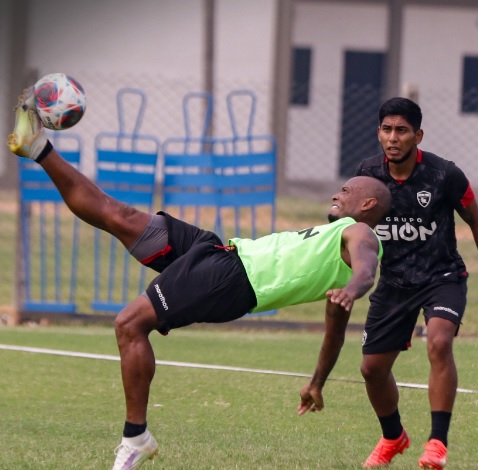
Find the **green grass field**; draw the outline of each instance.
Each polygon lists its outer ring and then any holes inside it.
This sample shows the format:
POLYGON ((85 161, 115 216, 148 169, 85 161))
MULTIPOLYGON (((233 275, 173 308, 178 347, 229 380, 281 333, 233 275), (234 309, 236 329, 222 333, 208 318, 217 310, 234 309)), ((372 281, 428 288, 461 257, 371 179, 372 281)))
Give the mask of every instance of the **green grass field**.
MULTIPOLYGON (((160 445, 160 455, 153 464, 148 463, 144 469, 285 469, 359 469, 380 435, 379 427, 367 399, 359 371, 360 356, 360 335, 349 334, 341 356, 324 390, 325 410, 297 417, 298 392, 308 379, 303 377, 158 365, 151 393, 148 422, 160 445)), ((102 360, 0 350, 1 410, 2 424, 0 434, 0 469, 98 470, 111 468, 114 448, 119 443, 124 417, 123 397, 118 362, 102 360)), ((270 333, 227 331, 203 328, 186 328, 174 332, 166 338, 154 333, 151 337, 158 360, 188 362, 308 374, 314 370, 322 335, 305 333, 270 333)), ((113 328, 33 327, 0 327, 0 344, 112 355, 117 355, 113 328)), ((478 410, 478 393, 459 393, 450 432, 449 470, 476 469, 478 460, 477 434, 478 410)), ((401 388, 401 415, 412 440, 411 448, 402 456, 398 456, 391 469, 415 469, 429 430, 429 412, 426 389, 401 388)), ((415 338, 412 349, 400 356, 395 369, 398 382, 426 384, 428 370, 424 341, 415 338)), ((455 344, 455 354, 459 369, 461 388, 478 390, 477 342, 469 338, 458 338, 455 344)))
MULTIPOLYGON (((149 413, 149 426, 159 441, 161 453, 153 465, 148 464, 144 468, 171 469, 359 469, 380 436, 379 426, 368 401, 360 375, 360 335, 350 333, 338 363, 325 390, 326 407, 322 412, 297 417, 298 392, 307 379, 303 377, 167 366, 159 365, 152 389, 149 413)), ((111 469, 114 448, 119 443, 124 417, 123 395, 118 362, 0 350, 1 411, 0 452, 0 469, 111 469)), ((158 360, 191 362, 307 374, 312 374, 321 342, 321 334, 222 330, 202 328, 185 328, 165 338, 155 334, 151 336, 158 360)), ((4 344, 112 355, 118 355, 112 327, 0 327, 0 344, 4 344)), ((458 222, 459 249, 466 261, 470 275, 467 313, 455 345, 455 354, 459 370, 459 387, 478 391, 477 341, 478 327, 478 265, 474 241, 463 223, 458 222)), ((478 417, 478 394, 459 393, 450 433, 449 470, 478 469, 477 427, 478 417)), ((401 388, 401 414, 412 440, 412 447, 392 464, 394 469, 415 469, 429 430, 429 412, 426 389, 401 388)), ((3 219, 0 234, 0 307, 13 305, 16 264, 16 207, 11 193, 0 192, 0 213, 3 219)), ((321 224, 329 204, 279 198, 277 231, 321 224)), ((394 370, 398 382, 426 384, 428 367, 424 340, 415 337, 413 348, 400 356, 394 370)), ((92 287, 92 231, 83 236, 80 251, 82 267, 78 298, 81 313, 89 313, 92 287)), ((283 309, 275 316, 253 317, 255 321, 284 321, 322 322, 325 304, 317 303, 283 309)), ((363 324, 368 303, 364 297, 355 304, 350 322, 363 324)))

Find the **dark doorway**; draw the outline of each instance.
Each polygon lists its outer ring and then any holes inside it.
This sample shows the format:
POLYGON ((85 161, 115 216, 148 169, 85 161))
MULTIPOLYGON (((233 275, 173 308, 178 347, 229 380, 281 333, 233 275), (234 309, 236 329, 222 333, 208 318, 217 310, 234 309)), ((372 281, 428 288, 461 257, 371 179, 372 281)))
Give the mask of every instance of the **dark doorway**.
POLYGON ((358 164, 363 159, 373 155, 379 151, 377 136, 378 118, 378 112, 382 98, 382 83, 386 54, 378 52, 345 51, 345 63, 344 82, 342 100, 342 121, 341 134, 340 177, 349 177, 353 175, 358 164))

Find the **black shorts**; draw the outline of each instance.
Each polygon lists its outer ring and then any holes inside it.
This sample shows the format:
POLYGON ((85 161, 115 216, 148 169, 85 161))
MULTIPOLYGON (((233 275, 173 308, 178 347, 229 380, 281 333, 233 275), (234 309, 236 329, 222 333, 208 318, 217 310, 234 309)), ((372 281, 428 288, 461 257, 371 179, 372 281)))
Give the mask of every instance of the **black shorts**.
POLYGON ((420 311, 422 308, 426 323, 433 317, 444 318, 460 326, 465 311, 467 290, 467 276, 457 276, 452 274, 419 289, 402 289, 391 286, 380 280, 376 289, 370 296, 370 305, 363 335, 362 348, 363 354, 377 354, 408 349, 420 311))
POLYGON ((219 323, 231 321, 241 317, 252 310, 257 304, 256 297, 248 278, 244 267, 236 251, 230 251, 222 247, 222 241, 213 233, 202 230, 164 213, 167 219, 168 229, 168 244, 172 248, 164 260, 161 272, 149 285, 146 292, 154 307, 160 323, 158 330, 163 335, 168 333, 171 329, 178 328, 198 322, 219 323))

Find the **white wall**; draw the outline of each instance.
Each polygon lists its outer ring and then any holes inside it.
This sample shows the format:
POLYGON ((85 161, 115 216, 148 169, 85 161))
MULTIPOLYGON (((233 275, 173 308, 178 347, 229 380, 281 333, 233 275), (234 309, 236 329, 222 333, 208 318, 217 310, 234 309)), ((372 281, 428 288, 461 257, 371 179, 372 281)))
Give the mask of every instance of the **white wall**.
POLYGON ((80 2, 68 0, 43 0, 32 2, 29 31, 31 39, 28 62, 44 71, 56 69, 69 70, 73 73, 87 69, 111 73, 153 71, 169 78, 177 78, 178 74, 185 76, 199 77, 201 73, 202 29, 202 2, 197 0, 84 0, 80 2))
MULTIPOLYGON (((88 101, 86 115, 73 131, 81 134, 84 140, 84 172, 91 174, 94 161, 94 136, 101 131, 114 131, 119 129, 115 96, 120 87, 139 87, 147 94, 148 102, 141 132, 157 136, 162 140, 171 137, 184 135, 182 99, 186 93, 204 91, 204 0, 84 0, 80 2, 69 0, 32 0, 28 25, 30 42, 27 62, 41 75, 55 71, 65 72, 76 78, 86 90, 88 101)), ((258 91, 257 132, 268 132, 272 66, 274 55, 274 28, 276 0, 216 0, 216 38, 215 75, 217 96, 216 111, 217 132, 231 134, 225 103, 225 95, 234 88, 251 88, 258 91)), ((194 135, 199 132, 202 115, 199 107, 190 109, 189 115, 194 135)), ((132 129, 137 115, 137 107, 127 104, 127 130, 132 129)), ((247 109, 238 114, 238 120, 244 123, 247 119, 247 109)))
MULTIPOLYGON (((289 140, 286 166, 288 176, 294 180, 328 181, 337 178, 340 155, 341 96, 343 84, 344 50, 363 50, 375 52, 386 52, 388 19, 387 14, 387 4, 349 2, 341 4, 334 2, 299 2, 295 8, 293 46, 311 47, 313 51, 311 102, 307 107, 291 106, 289 116, 289 140)), ((468 54, 478 56, 478 8, 454 8, 451 1, 449 7, 419 6, 408 6, 404 7, 400 82, 402 89, 411 84, 419 88, 419 103, 424 114, 423 125, 425 137, 421 147, 454 161, 465 170, 474 184, 478 185, 478 165, 474 156, 478 147, 478 115, 461 113, 461 97, 463 74, 463 57, 468 54)))
POLYGON ((478 56, 478 10, 463 9, 419 7, 406 7, 404 19, 403 50, 401 82, 415 84, 419 90, 419 103, 423 112, 423 121, 424 137, 421 147, 454 161, 473 179, 474 184, 478 185, 478 165, 470 165, 470 160, 475 161, 478 144, 478 116, 474 114, 462 114, 460 109, 463 74, 463 56, 468 55, 478 56))
MULTIPOLYGON (((177 134, 181 131, 182 121, 179 95, 184 95, 184 88, 197 89, 201 87, 202 71, 202 2, 195 0, 135 0, 85 0, 80 3, 70 0, 44 0, 31 2, 29 37, 28 64, 38 70, 39 76, 54 71, 66 72, 76 78, 87 91, 87 110, 81 122, 75 127, 74 132, 81 134, 84 141, 83 170, 92 177, 94 162, 94 138, 97 132, 118 130, 118 118, 115 93, 122 87, 137 87, 146 93, 148 101, 141 131, 162 138, 169 133, 177 134), (181 84, 170 87, 176 81, 181 84)), ((126 130, 132 130, 138 114, 138 106, 129 106, 129 100, 125 106, 126 130)))
MULTIPOLYGON (((232 89, 252 89, 257 94, 257 104, 254 129, 257 133, 270 133, 270 113, 273 85, 273 69, 275 53, 275 24, 277 0, 218 0, 216 4, 216 63, 215 74, 217 82, 218 103, 218 112, 225 104, 224 96, 232 89)), ((229 119, 225 119, 225 114, 221 111, 218 115, 223 117, 216 120, 216 129, 220 136, 230 133, 229 119)), ((245 134, 248 121, 247 113, 240 115, 237 124, 241 135, 245 134)), ((243 105, 247 107, 247 100, 243 100, 243 105)), ((242 105, 239 100, 238 106, 242 105)))
MULTIPOLYGON (((148 103, 142 131, 161 138, 184 135, 182 99, 187 92, 203 90, 204 28, 204 0, 31 0, 26 20, 29 37, 28 66, 38 69, 39 76, 54 71, 65 71, 83 83, 88 95, 88 107, 85 116, 75 129, 85 140, 85 171, 92 172, 94 155, 94 136, 101 131, 118 130, 118 120, 115 98, 117 90, 124 86, 139 87, 147 93, 148 103)), ((387 35, 387 4, 350 2, 295 2, 293 23, 293 45, 310 47, 314 50, 310 107, 290 107, 286 170, 290 179, 335 180, 338 176, 344 53, 347 49, 385 52, 387 35)), ((412 83, 420 87, 420 103, 424 112, 424 148, 461 163, 478 148, 477 115, 462 115, 459 108, 462 76, 462 58, 465 53, 478 55, 478 10, 431 7, 406 6, 404 15, 401 85, 412 83)), ((270 133, 276 17, 278 0, 216 0, 215 62, 216 136, 228 135, 231 131, 225 103, 225 95, 233 89, 251 88, 259 98, 254 129, 256 133, 270 133)), ((4 2, 0 3, 0 78, 4 77, 9 47, 4 38, 9 15, 4 2)), ((247 123, 249 108, 244 102, 237 118, 242 126, 247 123)), ((127 104, 128 128, 136 117, 136 109, 127 104)), ((198 129, 201 116, 199 111, 193 109, 193 128, 198 129)), ((5 88, 0 87, 0 105, 2 99, 5 88)))
POLYGON ((294 20, 293 47, 312 47, 312 74, 311 101, 308 107, 291 107, 289 114, 289 142, 286 166, 288 175, 293 179, 335 180, 338 176, 341 114, 344 59, 344 51, 349 50, 385 51, 386 45, 387 13, 385 5, 348 3, 342 4, 321 2, 315 3, 297 3, 294 20))

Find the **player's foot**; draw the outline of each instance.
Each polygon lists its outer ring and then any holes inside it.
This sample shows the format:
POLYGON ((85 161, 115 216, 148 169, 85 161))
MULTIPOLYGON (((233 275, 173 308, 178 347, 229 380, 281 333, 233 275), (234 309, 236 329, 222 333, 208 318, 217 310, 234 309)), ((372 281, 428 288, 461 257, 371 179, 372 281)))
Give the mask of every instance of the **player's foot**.
POLYGON ((447 449, 444 444, 440 441, 436 439, 432 439, 425 444, 425 450, 422 456, 419 460, 419 466, 424 469, 443 470, 446 465, 447 461, 447 449))
POLYGON ((32 86, 24 91, 23 95, 19 97, 18 103, 15 109, 16 115, 14 131, 8 136, 7 145, 13 153, 19 156, 36 160, 47 144, 48 140, 44 133, 41 120, 36 111, 35 107, 32 86))
POLYGON ((405 430, 403 430, 399 438, 392 440, 381 438, 373 451, 369 456, 363 465, 363 468, 371 468, 386 467, 398 453, 402 454, 410 445, 410 440, 405 430))
POLYGON ((135 470, 140 468, 148 459, 153 460, 159 451, 157 442, 148 430, 143 434, 134 438, 123 438, 121 444, 115 449, 116 459, 112 470, 135 470))

